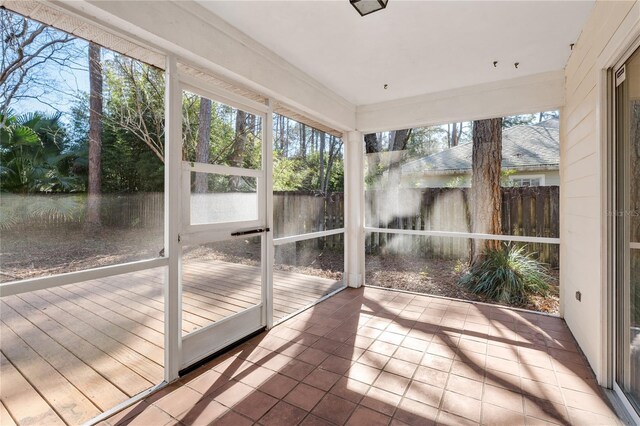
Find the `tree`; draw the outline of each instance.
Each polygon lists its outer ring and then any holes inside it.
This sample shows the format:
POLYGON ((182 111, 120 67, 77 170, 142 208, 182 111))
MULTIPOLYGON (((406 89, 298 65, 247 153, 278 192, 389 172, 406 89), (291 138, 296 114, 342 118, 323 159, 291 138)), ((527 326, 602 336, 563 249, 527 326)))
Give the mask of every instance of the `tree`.
POLYGON ((53 62, 66 67, 74 67, 79 52, 73 46, 74 37, 11 12, 0 7, 0 116, 8 118, 8 110, 18 99, 32 99, 45 103, 45 95, 54 92, 58 92, 62 89, 54 85, 46 70, 46 66, 53 62))
POLYGON ((389 186, 397 188, 401 187, 402 171, 401 166, 403 153, 406 149, 407 145, 412 133, 412 129, 404 129, 391 132, 390 137, 390 145, 389 150, 397 153, 391 157, 390 161, 388 174, 389 180, 389 186))
MULTIPOLYGON (((471 219, 472 233, 501 234, 501 173, 502 151, 502 118, 482 120, 474 121, 473 125, 472 154, 472 183, 470 191, 471 219)), ((485 249, 499 249, 499 242, 494 240, 487 240, 473 239, 471 247, 471 265, 475 265, 483 260, 485 249)))
POLYGON ((504 117, 502 124, 504 128, 507 128, 522 125, 529 125, 534 124, 537 120, 537 114, 523 114, 514 116, 504 117))
POLYGON ((288 157, 288 146, 289 144, 288 131, 285 131, 285 126, 288 126, 288 119, 281 115, 277 115, 276 123, 278 124, 278 130, 277 135, 280 149, 284 157, 288 157))
POLYGON ((364 134, 365 152, 367 155, 367 164, 366 181, 368 185, 374 184, 381 172, 380 167, 380 157, 379 153, 382 148, 376 133, 364 134))
POLYGON ((306 159, 307 153, 306 132, 306 125, 303 123, 299 123, 300 141, 300 147, 301 155, 303 159, 306 159))
POLYGON ((449 125, 447 125, 448 129, 447 138, 448 143, 448 147, 451 148, 459 145, 462 133, 463 127, 463 123, 452 123, 449 125))
POLYGON ((19 116, 10 114, 6 117, 0 117, 5 124, 0 127, 0 190, 15 193, 69 192, 81 189, 81 183, 70 171, 73 160, 73 154, 64 152, 67 148, 66 142, 67 138, 65 132, 59 123, 60 113, 49 115, 45 115, 41 113, 32 113, 19 116))
POLYGON ((377 153, 381 151, 381 147, 378 139, 376 134, 374 133, 370 133, 372 134, 367 134, 364 136, 365 146, 365 150, 366 154, 370 154, 377 153))
MULTIPOLYGON (((200 100, 198 120, 199 125, 197 137, 196 156, 196 162, 203 163, 209 163, 210 146, 211 118, 212 103, 210 99, 201 96, 200 100)), ((208 186, 208 175, 205 173, 196 173, 195 184, 195 193, 203 193, 207 192, 208 186)))
POLYGON ((329 155, 328 162, 324 179, 321 189, 323 193, 326 193, 330 188, 332 174, 334 170, 334 164, 336 157, 342 148, 343 144, 341 140, 331 135, 330 138, 329 155))
POLYGON ((402 151, 406 149, 407 143, 412 133, 412 129, 404 129, 402 130, 392 131, 390 137, 390 146, 389 151, 402 151))
POLYGON ((146 144, 147 146, 160 161, 164 163, 164 76, 162 71, 146 64, 115 53, 112 60, 108 61, 106 65, 106 85, 108 96, 108 114, 104 117, 111 126, 127 132, 146 144))
POLYGON ((89 81, 90 85, 89 104, 90 109, 89 116, 89 139, 88 162, 88 195, 87 216, 85 222, 86 229, 94 231, 101 226, 100 215, 101 173, 102 118, 103 112, 102 83, 102 68, 100 54, 100 46, 91 42, 89 45, 89 81))
POLYGON ((324 184, 325 180, 325 152, 326 134, 323 132, 319 132, 320 143, 319 154, 319 165, 318 186, 320 191, 324 193, 325 192, 325 188, 324 184))
MULTIPOLYGON (((242 167, 245 153, 248 135, 247 117, 247 113, 239 109, 236 110, 235 133, 233 143, 232 151, 229 157, 229 165, 235 167, 242 167)), ((230 182, 231 189, 236 190, 240 188, 241 177, 237 176, 231 176, 229 184, 230 182)))

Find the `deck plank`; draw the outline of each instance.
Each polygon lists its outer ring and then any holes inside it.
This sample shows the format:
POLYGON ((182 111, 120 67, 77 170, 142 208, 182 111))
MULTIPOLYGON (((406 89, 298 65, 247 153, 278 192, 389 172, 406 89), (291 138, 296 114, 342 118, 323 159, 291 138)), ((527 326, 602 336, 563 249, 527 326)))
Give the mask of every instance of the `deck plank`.
POLYGON ((135 300, 123 297, 117 294, 113 288, 105 289, 99 281, 95 280, 90 288, 85 289, 85 296, 100 303, 104 306, 108 306, 112 309, 117 309, 125 316, 133 320, 144 324, 158 332, 164 333, 164 314, 162 310, 151 308, 144 305, 135 300))
POLYGON ((140 353, 132 349, 121 342, 114 339, 107 334, 74 316, 57 305, 41 298, 39 294, 29 293, 20 295, 21 298, 40 310, 47 310, 48 315, 68 329, 86 340, 91 341, 94 345, 120 362, 126 365, 153 384, 158 383, 163 380, 164 374, 162 366, 140 353))
POLYGON ((105 311, 101 316, 91 310, 76 304, 72 301, 64 298, 64 293, 60 294, 60 287, 49 289, 41 294, 42 298, 52 304, 56 304, 61 308, 70 313, 85 324, 90 324, 95 328, 106 334, 118 342, 126 342, 126 345, 132 348, 141 354, 152 360, 160 366, 163 362, 163 352, 162 348, 135 334, 136 329, 132 330, 125 328, 120 324, 108 320, 109 315, 105 311))
MULTIPOLYGON (((64 422, 52 408, 22 375, 9 361, 3 352, 0 350, 0 374, 2 377, 0 384, 0 399, 7 412, 21 425, 27 426, 52 425, 64 425, 64 422)), ((3 414, 1 422, 3 426, 5 417, 3 414)))
MULTIPOLYGON (((130 286, 125 289, 111 285, 100 280, 96 280, 94 288, 99 289, 99 292, 105 297, 123 305, 128 305, 132 308, 150 317, 159 321, 164 325, 164 305, 162 289, 159 290, 155 299, 140 296, 135 290, 138 286, 130 286), (131 304, 132 301, 136 303, 131 304)), ((188 326, 194 326, 199 324, 192 322, 188 319, 183 318, 183 323, 188 326)), ((135 275, 131 280, 136 280, 135 275)))
MULTIPOLYGON (((115 289, 119 289, 128 293, 126 294, 130 297, 134 290, 142 291, 147 284, 139 284, 134 287, 136 288, 131 288, 131 285, 123 284, 116 282, 109 282, 108 285, 115 289)), ((183 322, 186 318, 192 324, 203 326, 211 323, 211 321, 204 319, 200 316, 196 315, 189 311, 183 310, 183 322)), ((164 302, 162 290, 153 288, 153 293, 144 293, 149 297, 154 296, 153 301, 164 306, 164 302)), ((102 280, 107 283, 108 278, 102 280)), ((149 301, 145 301, 144 304, 149 304, 149 301)))
MULTIPOLYGON (((317 300, 319 294, 323 293, 326 286, 314 292, 311 292, 303 286, 292 286, 280 279, 274 287, 274 303, 284 304, 293 303, 302 306, 307 304, 311 301, 317 300)), ((212 285, 207 288, 212 288, 216 291, 229 296, 229 290, 235 295, 242 295, 259 300, 261 297, 261 291, 259 285, 247 288, 239 288, 239 283, 242 283, 243 271, 238 269, 237 271, 223 275, 212 285)), ((201 270, 201 273, 205 273, 209 274, 211 270, 201 270)), ((202 289, 205 284, 199 284, 198 287, 202 289)))
MULTIPOLYGON (((222 278, 218 281, 214 282, 208 281, 201 282, 196 285, 192 284, 189 290, 195 292, 194 288, 200 291, 204 291, 218 296, 213 298, 221 297, 232 298, 238 300, 243 300, 250 303, 250 305, 254 305, 260 301, 262 296, 261 287, 257 284, 252 287, 239 288, 238 283, 242 282, 242 276, 237 276, 233 278, 222 278)), ((303 305, 312 298, 301 294, 294 295, 280 288, 274 288, 274 302, 281 304, 294 304, 303 305)))
POLYGON ((78 294, 65 286, 48 289, 50 292, 74 304, 79 308, 84 310, 105 321, 118 326, 123 331, 133 334, 146 342, 140 342, 141 347, 145 347, 148 350, 158 352, 162 347, 164 343, 164 338, 163 334, 155 331, 145 325, 132 320, 112 309, 112 306, 106 307, 78 294))
MULTIPOLYGON (((2 350, 28 382, 32 384, 57 413, 61 416, 66 423, 79 424, 101 413, 99 409, 61 374, 32 349, 2 321, 0 327, 2 338, 2 350)), ((5 316, 4 311, 1 315, 5 316)))
POLYGON ((77 335, 48 315, 49 309, 42 311, 30 305, 18 296, 4 299, 13 308, 24 316, 28 314, 28 319, 58 343, 97 371, 130 397, 149 388, 153 384, 123 364, 88 341, 77 335))
POLYGON ((117 302, 110 298, 104 297, 104 293, 100 289, 90 288, 82 288, 96 285, 91 280, 86 287, 84 282, 82 286, 76 285, 65 286, 66 290, 72 293, 80 296, 103 307, 108 307, 109 310, 122 316, 121 317, 134 322, 150 329, 155 332, 149 340, 161 345, 163 344, 164 325, 163 321, 160 321, 146 315, 139 311, 132 308, 131 303, 127 306, 117 302), (158 336, 161 340, 156 340, 158 336))
POLYGON ((7 426, 15 426, 16 424, 0 398, 0 425, 7 426))
MULTIPOLYGON (((121 391, 92 368, 49 336, 34 324, 11 307, 12 297, 7 300, 0 300, 1 320, 36 353, 75 387, 88 399, 101 410, 105 410, 126 399, 127 395, 121 391)), ((28 317, 31 318, 31 313, 27 312, 28 317)))

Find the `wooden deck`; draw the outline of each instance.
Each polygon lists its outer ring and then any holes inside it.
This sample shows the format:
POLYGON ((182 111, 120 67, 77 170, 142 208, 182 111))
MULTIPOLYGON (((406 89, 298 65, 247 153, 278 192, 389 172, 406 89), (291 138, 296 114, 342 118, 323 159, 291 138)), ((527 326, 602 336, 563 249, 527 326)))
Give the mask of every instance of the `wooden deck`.
MULTIPOLYGON (((80 424, 136 394, 162 381, 163 377, 164 315, 163 290, 164 268, 150 270, 2 298, 0 302, 0 424, 80 424)), ((183 334, 205 326, 258 303, 261 296, 258 268, 222 262, 190 262, 185 265, 183 301, 183 334)), ((342 284, 336 281, 289 272, 275 271, 274 276, 274 316, 278 319, 290 314, 339 288, 342 284)))

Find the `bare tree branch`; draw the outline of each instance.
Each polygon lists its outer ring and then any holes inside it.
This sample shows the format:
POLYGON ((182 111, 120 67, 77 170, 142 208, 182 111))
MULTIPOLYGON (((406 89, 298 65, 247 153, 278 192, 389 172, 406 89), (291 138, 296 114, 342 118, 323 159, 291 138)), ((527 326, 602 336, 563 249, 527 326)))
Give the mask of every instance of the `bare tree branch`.
POLYGON ((60 97, 61 91, 59 84, 55 84, 50 72, 47 68, 49 63, 55 63, 67 68, 72 73, 79 69, 79 62, 74 59, 80 56, 80 52, 74 42, 77 38, 42 24, 27 19, 5 9, 0 9, 0 115, 5 118, 10 107, 23 99, 34 99, 45 105, 55 104, 55 98, 60 97))

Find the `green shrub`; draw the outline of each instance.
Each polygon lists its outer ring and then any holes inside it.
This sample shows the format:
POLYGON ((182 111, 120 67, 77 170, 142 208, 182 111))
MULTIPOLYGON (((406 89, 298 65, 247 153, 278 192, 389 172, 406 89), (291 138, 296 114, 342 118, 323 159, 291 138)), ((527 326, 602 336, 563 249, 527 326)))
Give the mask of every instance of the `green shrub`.
POLYGON ((533 253, 525 253, 526 246, 517 247, 513 246, 501 249, 485 251, 484 260, 470 267, 468 271, 460 277, 459 284, 474 293, 483 295, 496 301, 510 303, 522 303, 526 298, 527 294, 539 294, 544 295, 548 294, 550 277, 546 265, 533 258, 533 253))

